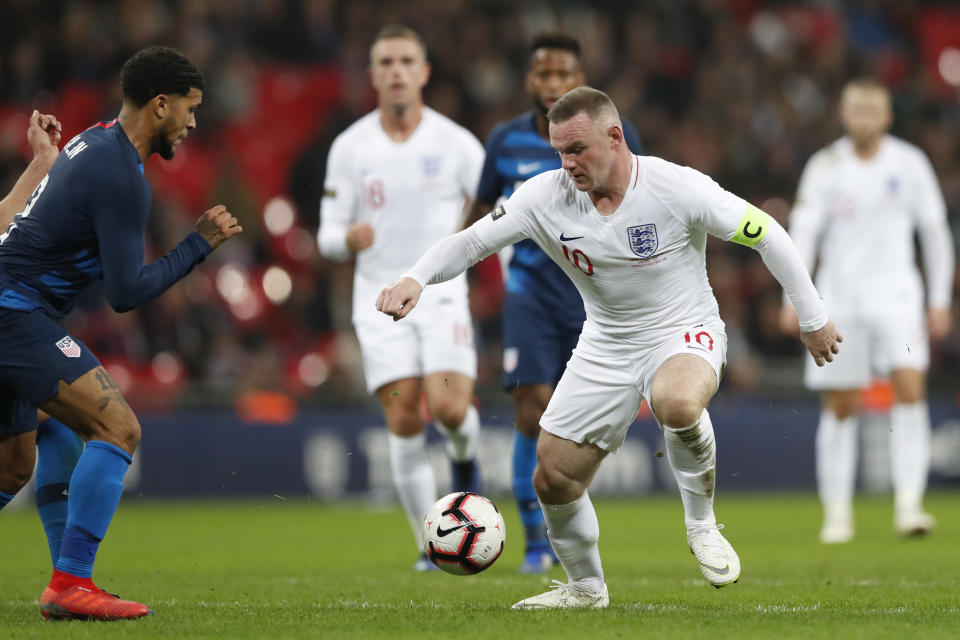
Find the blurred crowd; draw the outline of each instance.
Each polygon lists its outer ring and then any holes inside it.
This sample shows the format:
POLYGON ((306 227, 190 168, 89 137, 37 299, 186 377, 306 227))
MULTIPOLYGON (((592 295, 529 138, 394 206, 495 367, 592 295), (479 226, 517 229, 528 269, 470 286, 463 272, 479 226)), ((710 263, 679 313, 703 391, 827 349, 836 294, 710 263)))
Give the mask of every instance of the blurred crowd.
MULTIPOLYGON (((699 169, 785 223, 803 165, 814 151, 841 134, 835 107, 841 85, 853 75, 874 74, 890 86, 894 97, 894 133, 923 147, 938 173, 957 235, 960 206, 960 10, 951 3, 913 0, 788 1, 732 0, 569 1, 359 0, 4 0, 0 25, 0 188, 7 191, 27 161, 26 118, 34 107, 62 118, 66 139, 95 121, 113 119, 119 110, 118 68, 132 52, 158 42, 181 49, 205 71, 207 86, 198 128, 170 163, 153 158, 146 167, 154 192, 147 251, 153 260, 178 241, 207 207, 225 202, 246 231, 163 297, 129 314, 114 314, 95 290, 81 300, 65 324, 92 347, 141 408, 231 403, 252 393, 292 396, 299 402, 351 401, 363 397, 358 352, 349 321, 351 266, 329 263, 319 256, 314 242, 326 153, 335 134, 376 105, 366 73, 370 40, 380 27, 398 21, 419 30, 428 42, 433 70, 425 101, 484 139, 495 124, 531 106, 523 87, 530 36, 545 28, 563 28, 581 39, 586 75, 592 85, 607 91, 639 131, 647 153, 699 169)), ((727 389, 771 391, 800 387, 800 346, 776 330, 780 290, 754 253, 741 247, 711 240, 708 269, 730 337, 727 389)), ((489 267, 472 273, 472 306, 479 331, 480 393, 499 394, 499 270, 489 267)), ((934 350, 931 377, 933 391, 956 393, 950 382, 960 371, 960 325, 934 350)))

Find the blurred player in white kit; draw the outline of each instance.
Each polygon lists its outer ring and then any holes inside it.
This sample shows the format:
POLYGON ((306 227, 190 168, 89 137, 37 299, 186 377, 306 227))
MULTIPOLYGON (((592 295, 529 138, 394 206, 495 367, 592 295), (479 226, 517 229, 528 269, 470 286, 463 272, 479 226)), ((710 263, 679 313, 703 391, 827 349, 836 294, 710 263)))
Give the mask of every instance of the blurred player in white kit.
MULTIPOLYGON (((435 288, 424 301, 428 310, 412 323, 397 323, 377 312, 372 303, 383 285, 402 275, 432 244, 461 228, 466 203, 474 196, 484 157, 483 146, 470 132, 423 104, 422 92, 430 73, 425 43, 419 34, 405 26, 393 25, 382 29, 371 46, 369 74, 378 96, 378 109, 359 119, 335 139, 329 154, 318 238, 321 253, 331 260, 345 260, 356 254, 353 294, 353 321, 361 348, 366 387, 379 398, 388 425, 389 455, 394 485, 419 545, 423 516, 437 499, 435 479, 428 459, 420 401, 423 394, 436 427, 447 437, 447 449, 452 461, 453 490, 479 490, 479 475, 475 459, 480 423, 473 401, 476 358, 466 279, 462 276, 435 288)), ((422 554, 414 568, 421 571, 435 568, 422 554)))
POLYGON ((705 270, 706 233, 756 249, 799 310, 802 338, 819 366, 832 359, 841 338, 828 318, 806 270, 786 232, 765 213, 723 189, 702 173, 652 157, 634 156, 625 144, 619 113, 605 93, 583 86, 564 95, 548 112, 550 142, 560 155, 562 168, 531 177, 488 216, 430 249, 411 270, 379 295, 377 308, 400 319, 413 309, 425 285, 446 281, 492 252, 524 238, 532 238, 574 281, 584 300, 587 318, 579 341, 542 418, 534 483, 552 545, 569 579, 548 592, 517 602, 513 608, 604 608, 610 603, 598 549, 599 523, 587 489, 604 456, 619 448, 645 397, 664 432, 666 454, 678 482, 685 513, 686 539, 704 577, 717 588, 738 581, 741 561, 721 532, 713 510, 716 451, 713 429, 706 407, 717 388, 726 350, 725 330, 705 270))
MULTIPOLYGON (((890 460, 895 499, 894 526, 904 536, 929 533, 935 520, 921 508, 930 464, 930 424, 926 393, 926 373, 929 362, 929 339, 941 340, 950 329, 950 311, 955 258, 944 200, 929 160, 919 148, 887 133, 893 119, 889 90, 875 80, 864 78, 851 81, 843 89, 840 114, 847 134, 813 155, 805 167, 790 220, 790 233, 811 272, 819 259, 815 281, 831 314, 844 329, 844 352, 829 369, 806 368, 805 385, 824 394, 816 439, 817 481, 825 516, 819 539, 825 543, 847 543, 854 535, 852 507, 857 459, 857 422, 860 390, 869 384, 875 374, 889 377, 895 394, 891 413, 890 460), (914 233, 919 233, 927 285, 926 300, 914 248, 914 233)), ((784 304, 780 324, 785 331, 796 331, 796 317, 790 304, 784 304)))

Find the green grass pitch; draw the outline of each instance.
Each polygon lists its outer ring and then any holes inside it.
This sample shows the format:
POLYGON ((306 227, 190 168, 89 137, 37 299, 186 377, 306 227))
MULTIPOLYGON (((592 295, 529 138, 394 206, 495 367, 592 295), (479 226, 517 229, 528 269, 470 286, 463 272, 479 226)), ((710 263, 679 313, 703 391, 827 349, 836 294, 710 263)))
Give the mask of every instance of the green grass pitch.
POLYGON ((518 575, 523 538, 511 499, 498 500, 507 520, 507 548, 497 564, 479 576, 459 577, 440 573, 416 574, 410 569, 416 554, 399 508, 276 498, 241 502, 161 502, 124 499, 100 553, 95 578, 102 588, 149 604, 157 614, 139 621, 114 623, 46 622, 40 615, 37 600, 48 578, 49 557, 37 516, 29 509, 0 513, 0 530, 5 552, 0 575, 0 638, 518 638, 911 638, 960 638, 960 493, 942 491, 928 496, 927 508, 938 516, 938 528, 928 539, 900 540, 892 533, 890 500, 860 497, 856 504, 857 536, 852 544, 827 547, 816 542, 820 514, 816 497, 809 493, 721 495, 716 510, 744 565, 740 582, 717 591, 704 582, 685 544, 679 498, 671 495, 597 501, 603 558, 612 604, 607 611, 510 611, 512 602, 545 590, 550 578, 562 578, 559 568, 546 577, 518 575))

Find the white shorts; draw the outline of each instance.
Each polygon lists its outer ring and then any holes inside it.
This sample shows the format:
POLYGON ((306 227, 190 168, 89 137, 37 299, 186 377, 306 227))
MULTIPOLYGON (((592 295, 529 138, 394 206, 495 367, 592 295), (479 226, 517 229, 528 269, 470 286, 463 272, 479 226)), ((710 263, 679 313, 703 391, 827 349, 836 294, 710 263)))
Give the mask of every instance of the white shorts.
POLYGON ((417 306, 410 315, 399 321, 377 311, 354 319, 354 325, 360 345, 367 391, 371 393, 388 383, 404 378, 419 377, 438 372, 452 372, 464 374, 472 379, 476 377, 477 362, 472 323, 467 300, 461 297, 443 296, 417 306))
POLYGON ((924 315, 922 311, 901 313, 897 315, 887 314, 874 320, 837 318, 834 322, 843 338, 839 352, 830 363, 818 368, 810 355, 806 356, 804 382, 807 388, 814 390, 848 390, 866 387, 875 376, 885 376, 894 370, 905 368, 926 371, 929 364, 929 341, 924 315))
POLYGON ((609 452, 615 451, 622 445, 628 429, 636 419, 643 398, 648 398, 653 377, 662 364, 673 355, 685 353, 699 356, 708 362, 714 370, 719 381, 725 361, 727 341, 723 325, 699 324, 693 327, 669 333, 654 348, 631 354, 599 345, 582 336, 541 419, 541 427, 552 434, 574 442, 589 442, 609 452))

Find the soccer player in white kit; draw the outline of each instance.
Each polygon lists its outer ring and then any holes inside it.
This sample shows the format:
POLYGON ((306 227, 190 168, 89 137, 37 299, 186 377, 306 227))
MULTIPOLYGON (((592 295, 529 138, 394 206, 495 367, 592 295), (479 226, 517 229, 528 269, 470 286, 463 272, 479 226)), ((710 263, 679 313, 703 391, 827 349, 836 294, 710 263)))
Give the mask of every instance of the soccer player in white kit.
MULTIPOLYGON (((895 495, 894 526, 902 535, 923 535, 931 529, 935 520, 921 508, 930 462, 930 424, 925 391, 930 339, 942 339, 949 330, 954 257, 945 204, 930 162, 919 148, 886 133, 893 120, 888 89, 872 79, 859 79, 846 84, 841 97, 841 117, 847 134, 813 155, 804 169, 790 221, 790 234, 811 271, 819 258, 816 274, 817 288, 847 337, 843 353, 829 369, 806 368, 805 383, 809 388, 823 392, 823 405, 816 437, 817 481, 825 516, 819 539, 825 543, 847 543, 854 535, 852 508, 857 456, 857 420, 860 390, 869 384, 874 374, 889 376, 894 392, 890 441, 891 472, 895 495), (914 249, 914 232, 919 232, 927 284, 926 301, 914 249)), ((793 309, 786 303, 780 316, 783 330, 797 329, 793 309)))
POLYGON ((370 305, 383 285, 407 271, 429 246, 461 228, 465 204, 474 196, 484 157, 482 145, 470 132, 423 104, 422 91, 430 72, 424 40, 410 28, 396 25, 383 28, 371 46, 370 78, 378 96, 379 108, 358 120, 335 139, 329 154, 318 238, 321 254, 336 261, 357 255, 353 288, 353 321, 360 344, 367 390, 379 398, 388 426, 389 455, 394 486, 409 520, 421 555, 414 569, 434 569, 423 554, 420 540, 423 516, 437 499, 434 475, 428 459, 420 402, 423 394, 436 427, 447 437, 447 450, 453 464, 453 490, 478 490, 480 481, 475 459, 480 423, 473 401, 476 358, 465 276, 458 277, 432 290, 425 302, 429 310, 412 323, 395 324, 370 305))
POLYGON ((740 576, 739 557, 720 532, 713 509, 716 452, 712 425, 706 407, 716 390, 725 357, 726 337, 705 269, 706 233, 755 248, 798 308, 804 343, 820 366, 832 359, 841 338, 827 316, 806 270, 786 232, 765 213, 723 189, 702 173, 655 158, 631 155, 624 142, 619 115, 609 96, 587 86, 567 92, 548 112, 551 145, 560 153, 562 168, 532 177, 488 216, 430 249, 408 273, 380 293, 376 308, 399 319, 411 313, 425 285, 444 281, 499 248, 529 236, 575 281, 584 299, 587 318, 581 338, 542 418, 534 483, 545 517, 551 543, 569 579, 552 590, 516 603, 513 608, 603 608, 610 603, 598 549, 599 523, 587 489, 603 457, 619 448, 643 398, 647 399, 664 433, 666 453, 680 488, 689 545, 705 578, 717 588, 735 582, 740 576))

